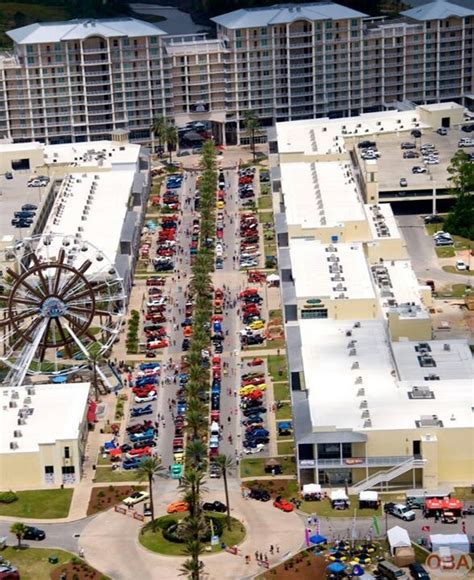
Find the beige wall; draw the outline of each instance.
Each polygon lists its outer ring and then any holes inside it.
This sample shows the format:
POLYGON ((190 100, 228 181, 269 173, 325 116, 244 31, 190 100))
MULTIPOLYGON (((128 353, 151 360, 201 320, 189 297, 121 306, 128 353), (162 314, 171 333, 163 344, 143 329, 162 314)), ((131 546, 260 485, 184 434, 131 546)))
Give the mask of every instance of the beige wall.
POLYGON ((397 312, 388 312, 388 325, 392 341, 399 341, 400 339, 407 338, 413 341, 417 341, 432 340, 432 322, 429 316, 425 318, 401 318, 397 312))
POLYGON ((30 159, 30 170, 35 167, 44 163, 44 158, 43 149, 35 149, 37 148, 28 149, 26 145, 24 150, 16 150, 8 151, 2 150, 0 153, 0 173, 4 173, 12 170, 12 161, 23 159, 30 159))
POLYGON ((409 257, 405 242, 400 238, 394 238, 392 239, 379 239, 375 241, 367 243, 365 246, 367 258, 370 264, 379 264, 381 259, 389 261, 394 260, 407 260, 409 257))
MULTIPOLYGON (((339 320, 361 320, 376 319, 378 315, 378 303, 375 298, 359 299, 330 299, 326 297, 314 296, 309 297, 310 298, 319 298, 324 306, 328 311, 328 318, 339 320)), ((301 319, 301 312, 304 307, 306 302, 306 298, 297 300, 298 314, 298 318, 301 319)), ((308 310, 318 310, 316 309, 311 309, 305 308, 308 310)))
POLYGON ((464 120, 464 107, 455 103, 445 103, 446 108, 433 110, 428 106, 421 106, 415 107, 418 113, 422 122, 430 125, 434 130, 442 126, 442 119, 446 117, 450 117, 450 126, 462 124, 464 120))

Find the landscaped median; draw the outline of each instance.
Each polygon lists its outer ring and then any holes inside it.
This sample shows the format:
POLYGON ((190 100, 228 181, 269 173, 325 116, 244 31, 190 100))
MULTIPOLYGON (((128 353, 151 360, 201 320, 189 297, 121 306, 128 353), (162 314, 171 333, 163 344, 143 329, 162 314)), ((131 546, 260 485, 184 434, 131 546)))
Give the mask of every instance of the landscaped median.
MULTIPOLYGON (((139 539, 141 544, 146 548, 154 552, 167 555, 178 556, 185 556, 186 540, 186 526, 184 521, 180 530, 179 523, 190 515, 186 512, 177 514, 167 515, 156 520, 156 531, 153 531, 151 523, 145 525, 142 529, 139 539)), ((231 518, 231 530, 227 528, 225 514, 212 513, 206 513, 205 517, 208 525, 208 534, 201 541, 205 552, 215 553, 224 550, 226 546, 234 546, 240 544, 245 538, 245 527, 237 518, 231 518), (219 536, 219 544, 211 545, 211 536, 219 536)))
POLYGON ((66 518, 68 515, 73 493, 72 487, 66 489, 54 489, 42 490, 20 491, 13 493, 17 498, 7 503, 0 501, 0 515, 10 517, 38 519, 53 519, 66 518))

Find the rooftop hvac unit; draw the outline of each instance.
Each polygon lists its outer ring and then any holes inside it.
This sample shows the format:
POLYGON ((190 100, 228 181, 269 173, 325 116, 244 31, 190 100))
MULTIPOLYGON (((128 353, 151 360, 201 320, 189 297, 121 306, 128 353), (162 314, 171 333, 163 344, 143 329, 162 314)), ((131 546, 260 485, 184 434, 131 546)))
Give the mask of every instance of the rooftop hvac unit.
POLYGON ((321 225, 326 225, 327 221, 326 223, 326 218, 324 217, 323 216, 320 220, 321 225))
POLYGON ((18 443, 14 441, 12 442, 10 442, 10 449, 13 450, 18 449, 18 443))
POLYGON ((357 352, 355 348, 351 349, 349 352, 349 356, 356 356, 357 352))
POLYGON ((348 337, 352 336, 352 332, 351 330, 347 330, 345 334, 346 336, 347 337, 348 337))
POLYGON ((17 406, 17 405, 16 401, 10 401, 9 403, 9 407, 12 408, 16 408, 17 406))
POLYGON ((22 431, 20 430, 14 430, 14 434, 13 432, 15 438, 19 438, 22 437, 22 431))
POLYGON ((355 382, 355 384, 362 384, 363 382, 363 377, 361 376, 357 376, 355 382))
POLYGON ((355 322, 353 326, 355 328, 359 328, 361 327, 361 323, 359 322, 355 322))
MULTIPOLYGON (((354 348, 356 344, 356 341, 355 340, 351 340, 347 345, 347 348, 354 348)), ((346 335, 347 337, 347 334, 346 335)))
POLYGON ((14 399, 19 399, 19 395, 18 391, 12 391, 12 393, 11 398, 14 399))
POLYGON ((23 404, 26 405, 30 405, 32 401, 30 396, 28 396, 23 400, 23 404))
POLYGON ((366 410, 364 410, 361 414, 361 418, 364 419, 369 419, 370 417, 370 413, 368 409, 366 410))
POLYGON ((430 387, 423 386, 417 387, 419 386, 414 386, 410 392, 408 394, 409 398, 412 399, 434 399, 434 393, 428 388, 430 387))
POLYGON ((372 427, 372 423, 371 419, 368 419, 364 421, 364 428, 370 428, 372 427))
POLYGON ((17 425, 22 426, 20 425, 24 425, 26 424, 26 420, 23 418, 19 418, 17 421, 17 425))
POLYGON ((356 361, 352 364, 351 368, 352 370, 356 370, 359 369, 359 365, 360 366, 358 361, 356 361))
POLYGON ((82 221, 86 221, 87 220, 87 216, 82 216, 81 219, 82 221))
POLYGON ((364 409, 368 408, 368 404, 367 399, 366 401, 365 399, 361 401, 359 407, 360 409, 364 409))
POLYGON ((344 293, 340 293, 337 298, 339 299, 343 299, 345 298, 345 294, 344 293))
POLYGON ((362 387, 358 389, 356 396, 358 397, 365 396, 365 389, 366 388, 362 387))

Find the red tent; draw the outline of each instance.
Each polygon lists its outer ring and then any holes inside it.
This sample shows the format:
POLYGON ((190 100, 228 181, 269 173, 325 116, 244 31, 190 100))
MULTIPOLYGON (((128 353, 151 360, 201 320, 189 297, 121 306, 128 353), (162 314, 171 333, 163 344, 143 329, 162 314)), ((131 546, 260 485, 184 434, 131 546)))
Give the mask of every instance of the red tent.
POLYGON ((428 510, 435 510, 433 511, 440 510, 440 512, 443 508, 443 500, 436 498, 430 498, 425 500, 425 509, 428 510))
POLYGON ((97 422, 96 414, 97 404, 97 403, 93 401, 89 403, 89 405, 87 413, 87 420, 89 423, 93 423, 97 422))
POLYGON ((444 511, 445 510, 450 510, 448 511, 458 510, 462 510, 462 504, 458 499, 454 498, 444 498, 442 501, 444 511))

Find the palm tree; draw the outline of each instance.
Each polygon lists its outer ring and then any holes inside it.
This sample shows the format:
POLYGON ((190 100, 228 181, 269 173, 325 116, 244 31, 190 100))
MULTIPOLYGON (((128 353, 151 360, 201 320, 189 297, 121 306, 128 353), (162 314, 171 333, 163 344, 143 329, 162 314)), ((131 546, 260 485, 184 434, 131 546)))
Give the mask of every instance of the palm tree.
MULTIPOLYGON (((183 563, 180 569, 180 576, 186 576, 192 580, 199 580, 201 571, 204 567, 204 562, 201 560, 197 560, 197 563, 192 557, 183 563)), ((188 546, 184 549, 188 550, 188 546)))
POLYGON ((175 150, 178 142, 178 136, 176 128, 174 125, 168 124, 166 128, 165 135, 165 140, 169 154, 169 158, 170 164, 172 161, 172 151, 175 150))
POLYGON ((10 529, 10 533, 11 533, 16 536, 18 543, 18 548, 21 548, 21 542, 26 533, 26 525, 20 522, 16 522, 11 525, 10 529))
POLYGON ((190 463, 192 467, 200 468, 204 457, 205 457, 207 449, 200 439, 193 439, 187 443, 186 448, 186 460, 190 463))
POLYGON ((165 133, 167 125, 166 121, 164 117, 157 117, 153 119, 151 129, 152 133, 157 137, 159 147, 162 147, 166 139, 165 133))
POLYGON ((231 527, 231 523, 230 508, 228 488, 227 476, 230 471, 233 470, 234 466, 233 458, 224 454, 217 455, 216 461, 220 468, 223 478, 227 510, 227 526, 230 531, 231 527))
POLYGON ((250 139, 250 143, 251 149, 253 156, 253 163, 256 159, 255 142, 255 133, 258 129, 260 125, 258 119, 255 114, 252 110, 249 110, 244 113, 244 122, 245 130, 250 139))
POLYGON ((205 474, 199 470, 191 468, 185 471, 181 479, 181 483, 179 487, 186 493, 186 497, 189 504, 190 512, 191 517, 196 517, 200 510, 201 493, 208 491, 204 484, 205 484, 205 474))
POLYGON ((153 531, 155 530, 155 520, 153 494, 153 484, 156 477, 166 477, 165 470, 161 463, 161 459, 156 456, 152 456, 142 460, 137 472, 138 480, 141 481, 147 480, 149 489, 151 518, 153 531))
POLYGON ((204 416, 201 411, 193 410, 188 410, 186 416, 187 424, 192 433, 192 439, 198 439, 200 430, 205 424, 205 420, 204 416))

